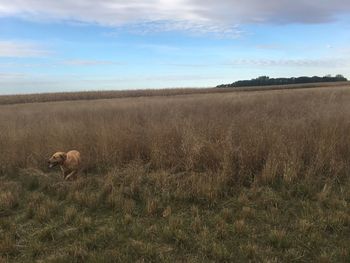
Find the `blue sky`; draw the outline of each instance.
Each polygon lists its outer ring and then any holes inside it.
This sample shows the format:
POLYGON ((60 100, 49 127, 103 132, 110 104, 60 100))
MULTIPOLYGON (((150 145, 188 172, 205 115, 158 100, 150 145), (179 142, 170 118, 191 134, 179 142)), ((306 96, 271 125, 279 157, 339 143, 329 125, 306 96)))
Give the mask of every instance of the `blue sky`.
POLYGON ((350 2, 343 0, 328 1, 282 0, 267 0, 263 2, 258 0, 219 0, 215 1, 203 0, 133 0, 129 1, 111 0, 94 1, 90 0, 73 1, 31 0, 20 0, 14 1, 0 0, 0 94, 7 94, 110 89, 130 89, 188 87, 208 87, 223 83, 230 83, 236 80, 266 75, 273 77, 284 77, 308 75, 342 74, 350 79, 350 2))

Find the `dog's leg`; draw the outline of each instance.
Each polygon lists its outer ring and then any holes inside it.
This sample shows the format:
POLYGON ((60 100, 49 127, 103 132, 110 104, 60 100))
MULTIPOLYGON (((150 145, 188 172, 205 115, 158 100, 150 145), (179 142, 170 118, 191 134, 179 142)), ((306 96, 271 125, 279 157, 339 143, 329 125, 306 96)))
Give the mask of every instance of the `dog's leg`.
POLYGON ((64 180, 69 173, 68 171, 65 171, 61 174, 63 175, 63 178, 64 180))
POLYGON ((68 179, 73 176, 78 172, 76 171, 72 171, 72 172, 68 174, 65 178, 65 180, 70 180, 68 179))
POLYGON ((61 171, 63 178, 64 180, 65 178, 68 173, 67 169, 66 171, 61 165, 61 171))

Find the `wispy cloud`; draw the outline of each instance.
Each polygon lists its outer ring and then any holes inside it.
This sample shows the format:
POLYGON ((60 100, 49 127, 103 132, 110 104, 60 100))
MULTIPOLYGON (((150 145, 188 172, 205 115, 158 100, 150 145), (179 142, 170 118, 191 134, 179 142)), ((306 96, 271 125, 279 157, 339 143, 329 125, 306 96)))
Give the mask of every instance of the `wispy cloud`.
POLYGON ((350 58, 330 58, 310 59, 306 58, 300 59, 266 59, 262 58, 260 59, 236 59, 226 62, 200 63, 164 63, 165 66, 185 68, 208 68, 212 67, 216 68, 221 67, 252 67, 261 69, 269 67, 315 67, 313 68, 322 67, 327 67, 331 68, 338 67, 345 67, 350 66, 350 58))
POLYGON ((145 35, 163 32, 185 32, 189 33, 193 35, 201 36, 209 34, 219 38, 238 38, 242 36, 244 32, 237 24, 233 25, 228 24, 219 22, 215 23, 213 21, 205 20, 196 21, 178 20, 159 20, 157 21, 147 21, 145 22, 128 24, 122 27, 127 30, 133 33, 145 35))
POLYGON ((25 63, 17 61, 18 62, 3 62, 5 63, 0 62, 0 68, 6 68, 4 69, 15 68, 32 68, 30 69, 37 68, 52 68, 64 66, 74 66, 78 67, 85 66, 97 66, 120 65, 124 65, 127 63, 117 61, 107 60, 102 60, 80 59, 57 60, 56 60, 55 59, 49 62, 43 63, 39 62, 35 63, 25 63))
POLYGON ((164 63, 161 65, 174 67, 187 68, 203 68, 216 66, 220 66, 220 64, 201 63, 200 63, 164 63))
POLYGON ((7 94, 30 93, 47 92, 87 90, 120 89, 134 89, 155 88, 178 87, 198 86, 199 80, 207 84, 202 86, 209 86, 208 82, 212 83, 213 86, 224 78, 222 76, 195 74, 175 74, 163 75, 141 76, 124 76, 120 77, 108 76, 101 76, 97 78, 92 78, 82 75, 71 76, 32 75, 26 75, 22 77, 16 78, 16 73, 3 73, 6 74, 7 78, 2 78, 0 74, 0 85, 6 89, 0 89, 0 94, 7 94))
POLYGON ((5 72, 0 72, 0 80, 8 80, 23 78, 27 76, 27 74, 23 73, 9 72, 11 73, 5 72))
POLYGON ((215 1, 211 0, 133 0, 129 1, 115 0, 81 0, 77 1, 65 0, 58 1, 54 0, 18 0, 14 1, 0 0, 0 16, 18 16, 33 19, 47 19, 99 24, 109 26, 136 25, 138 31, 145 33, 161 31, 178 30, 199 33, 212 33, 221 36, 239 36, 241 30, 237 29, 237 24, 252 23, 272 23, 276 24, 297 23, 325 23, 336 19, 343 14, 350 13, 350 1, 346 0, 319 1, 301 0, 262 0, 219 0, 215 1))
POLYGON ((281 45, 273 44, 261 44, 256 46, 257 49, 268 50, 279 50, 283 48, 281 45))
POLYGON ((63 64, 71 66, 91 66, 106 65, 110 65, 121 64, 120 62, 116 62, 107 60, 90 60, 78 59, 74 59, 72 60, 68 60, 62 61, 62 65, 63 64))
POLYGON ((224 64, 228 66, 244 66, 267 67, 279 67, 283 66, 288 67, 342 67, 350 65, 350 59, 342 58, 322 58, 320 59, 236 59, 224 64))
POLYGON ((51 53, 40 46, 36 44, 17 41, 0 41, 0 57, 20 57, 18 58, 25 57, 44 57, 46 56, 51 53))
POLYGON ((17 68, 25 69, 42 68, 50 68, 58 66, 56 65, 58 64, 50 63, 24 63, 19 61, 13 62, 4 62, 0 61, 0 68, 8 69, 17 68))
POLYGON ((159 44, 137 44, 136 43, 135 48, 142 49, 144 49, 159 52, 172 52, 181 51, 181 48, 176 46, 171 45, 159 44))

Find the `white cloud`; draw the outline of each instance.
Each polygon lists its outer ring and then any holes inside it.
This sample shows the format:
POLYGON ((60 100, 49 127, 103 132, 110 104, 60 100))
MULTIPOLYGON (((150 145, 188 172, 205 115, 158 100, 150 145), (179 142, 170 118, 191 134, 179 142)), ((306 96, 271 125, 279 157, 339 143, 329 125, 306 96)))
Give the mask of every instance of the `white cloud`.
POLYGON ((302 59, 268 59, 260 58, 258 59, 235 59, 228 62, 206 63, 164 63, 165 66, 179 67, 184 68, 188 67, 191 68, 198 68, 211 67, 215 68, 220 67, 237 67, 239 68, 244 67, 264 69, 274 67, 279 67, 277 68, 285 67, 289 67, 298 68, 302 67, 315 68, 345 68, 350 66, 350 59, 344 58, 331 58, 309 59, 308 58, 302 59))
MULTIPOLYGON (((126 63, 116 61, 106 60, 101 60, 81 59, 72 59, 68 60, 56 60, 52 61, 49 63, 33 63, 11 62, 6 62, 4 63, 0 62, 0 69, 3 68, 8 69, 21 67, 19 68, 53 68, 61 66, 78 66, 76 67, 85 66, 89 66, 110 65, 123 65, 126 63)), ((1 72, 0 75, 1 77, 1 72)))
POLYGON ((261 44, 256 46, 257 49, 268 50, 279 50, 283 48, 283 46, 275 44, 261 44))
POLYGON ((93 66, 102 65, 106 65, 121 64, 119 63, 107 60, 89 60, 79 59, 75 59, 73 60, 66 60, 62 62, 63 64, 73 66, 93 66))
POLYGON ((350 12, 350 2, 347 0, 293 0, 247 0, 243 1, 239 0, 222 0, 218 1, 206 0, 191 0, 195 3, 206 7, 206 9, 200 11, 201 16, 208 17, 213 20, 228 21, 248 22, 249 23, 274 23, 278 24, 291 23, 319 23, 331 21, 341 14, 350 12))
POLYGON ((231 38, 237 38, 244 34, 238 25, 232 25, 225 23, 219 22, 215 23, 212 21, 199 21, 177 20, 159 20, 155 21, 149 21, 137 23, 128 24, 124 26, 128 31, 133 32, 139 34, 144 34, 175 31, 184 32, 188 32, 195 35, 201 35, 210 34, 220 38, 220 37, 231 38))
POLYGON ((20 78, 16 78, 16 73, 5 73, 8 74, 8 78, 2 78, 0 74, 0 86, 5 88, 0 88, 0 95, 7 94, 18 94, 29 93, 52 92, 77 91, 113 89, 117 89, 121 90, 126 89, 167 88, 165 87, 182 87, 197 86, 202 84, 204 86, 214 86, 221 82, 224 76, 193 74, 173 74, 169 75, 137 76, 125 76, 119 77, 109 76, 101 76, 97 78, 90 78, 84 75, 42 75, 32 74, 24 76, 20 78), (14 75, 10 78, 10 74, 14 75))
POLYGON ((0 72, 0 80, 8 80, 23 78, 27 76, 25 73, 16 73, 0 72))
POLYGON ((0 0, 0 16, 19 16, 24 18, 35 19, 63 20, 99 24, 107 26, 117 26, 135 24, 142 26, 137 29, 146 32, 177 30, 201 33, 212 33, 225 36, 229 35, 236 36, 240 33, 237 24, 252 23, 319 23, 332 21, 342 14, 350 12, 350 0, 344 0, 296 0, 292 1, 288 0, 215 0, 126 0, 79 0, 75 1, 69 0, 15 0, 11 1, 5 0, 0 0))
POLYGON ((342 58, 323 58, 319 59, 237 59, 223 65, 234 66, 245 66, 268 67, 275 67, 273 66, 279 67, 283 66, 288 67, 326 67, 330 68, 337 67, 345 67, 350 65, 350 59, 342 58))
POLYGON ((32 43, 21 42, 17 41, 0 41, 0 57, 43 57, 48 55, 49 53, 48 51, 42 48, 42 47, 32 43))

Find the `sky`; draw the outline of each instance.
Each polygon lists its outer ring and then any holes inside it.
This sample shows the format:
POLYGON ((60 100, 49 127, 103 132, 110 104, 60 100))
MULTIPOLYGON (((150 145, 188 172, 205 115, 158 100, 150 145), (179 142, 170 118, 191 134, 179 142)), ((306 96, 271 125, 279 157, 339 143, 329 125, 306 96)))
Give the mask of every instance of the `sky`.
POLYGON ((140 89, 186 87, 211 87, 219 84, 266 75, 271 77, 318 76, 341 74, 350 79, 350 0, 344 0, 214 0, 59 0, 0 0, 0 94, 14 94, 71 91, 140 89))

